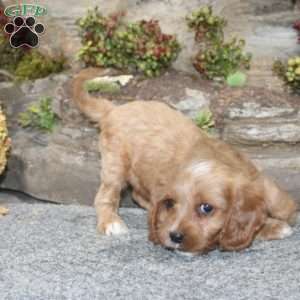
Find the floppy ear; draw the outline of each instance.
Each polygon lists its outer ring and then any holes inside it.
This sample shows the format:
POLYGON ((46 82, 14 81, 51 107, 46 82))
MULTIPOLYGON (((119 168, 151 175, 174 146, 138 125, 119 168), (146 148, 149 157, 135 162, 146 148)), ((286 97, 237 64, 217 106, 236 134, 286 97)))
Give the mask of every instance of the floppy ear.
POLYGON ((151 208, 148 214, 148 223, 149 237, 148 235, 149 240, 153 242, 154 244, 158 244, 159 242, 157 234, 157 221, 158 213, 160 205, 160 202, 156 203, 153 203, 151 208))
POLYGON ((266 218, 265 205, 262 192, 255 188, 254 184, 238 189, 232 194, 231 205, 225 225, 219 236, 219 245, 224 250, 240 250, 246 248, 251 244, 255 236, 255 235, 264 223, 266 218))

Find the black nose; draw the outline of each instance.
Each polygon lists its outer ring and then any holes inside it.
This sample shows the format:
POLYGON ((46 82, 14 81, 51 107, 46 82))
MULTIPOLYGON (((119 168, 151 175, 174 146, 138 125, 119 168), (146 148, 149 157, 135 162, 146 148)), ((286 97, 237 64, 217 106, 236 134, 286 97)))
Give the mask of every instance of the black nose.
POLYGON ((169 235, 171 240, 171 241, 178 244, 182 243, 183 239, 184 239, 184 235, 182 233, 175 231, 172 232, 171 231, 169 235))

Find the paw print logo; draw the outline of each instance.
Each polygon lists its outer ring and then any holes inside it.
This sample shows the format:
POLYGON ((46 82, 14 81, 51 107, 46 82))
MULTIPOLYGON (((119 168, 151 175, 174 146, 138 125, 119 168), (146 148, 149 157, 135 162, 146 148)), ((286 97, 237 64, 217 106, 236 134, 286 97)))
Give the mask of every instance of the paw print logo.
POLYGON ((4 28, 5 32, 10 35, 11 35, 10 40, 11 47, 18 48, 22 46, 27 46, 33 48, 37 47, 39 44, 39 35, 44 33, 45 29, 44 25, 40 23, 36 23, 36 19, 32 16, 25 18, 18 16, 14 18, 12 23, 8 23, 4 28))

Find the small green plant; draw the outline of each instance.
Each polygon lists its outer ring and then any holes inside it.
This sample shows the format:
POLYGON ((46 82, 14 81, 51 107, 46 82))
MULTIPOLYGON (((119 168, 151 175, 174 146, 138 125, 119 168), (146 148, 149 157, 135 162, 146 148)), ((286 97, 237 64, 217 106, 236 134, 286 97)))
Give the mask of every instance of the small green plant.
POLYGON ((136 23, 126 23, 123 18, 124 14, 120 13, 106 17, 102 16, 97 7, 95 9, 89 10, 86 16, 78 20, 77 23, 79 25, 82 42, 82 47, 78 54, 78 58, 84 62, 87 66, 113 67, 126 70, 143 72, 147 77, 158 76, 164 69, 168 68, 177 57, 181 48, 175 36, 162 33, 158 21, 154 20, 147 21, 143 20, 136 23))
POLYGON ((282 79, 285 84, 294 92, 300 92, 300 56, 295 56, 297 57, 290 58, 286 63, 279 60, 275 61, 273 65, 273 71, 278 77, 282 79))
POLYGON ((227 23, 225 19, 218 16, 213 15, 213 11, 211 6, 204 6, 198 10, 193 12, 191 15, 186 18, 187 22, 189 28, 195 30, 195 39, 197 42, 201 42, 204 40, 214 41, 214 40, 218 41, 224 39, 224 34, 223 30, 227 23))
POLYGON ((86 91, 91 92, 99 92, 113 94, 120 92, 120 88, 121 89, 119 84, 114 82, 107 82, 96 80, 89 80, 85 82, 84 87, 86 91))
POLYGON ((20 126, 25 128, 27 127, 36 128, 40 130, 48 132, 52 132, 57 122, 57 118, 53 111, 51 105, 52 99, 49 97, 42 97, 38 103, 33 103, 27 108, 25 112, 20 113, 19 118, 19 122, 20 126))
POLYGON ((213 118, 212 112, 209 110, 201 110, 197 115, 195 119, 195 122, 198 127, 205 131, 210 132, 214 126, 215 124, 213 118))
POLYGON ((204 50, 199 52, 195 58, 194 63, 194 67, 202 74, 209 79, 216 79, 223 80, 234 73, 241 68, 244 69, 250 69, 250 56, 244 54, 241 49, 244 47, 244 40, 238 40, 234 39, 227 43, 215 43, 210 46, 204 50))
POLYGON ((243 73, 239 71, 234 73, 233 74, 228 76, 226 80, 227 85, 231 87, 242 87, 246 84, 247 76, 243 73))
POLYGON ((223 81, 236 72, 241 69, 250 69, 251 54, 244 52, 245 40, 233 38, 229 42, 225 42, 224 37, 224 28, 227 23, 223 18, 214 15, 211 6, 204 6, 187 18, 188 26, 195 31, 195 40, 200 44, 200 49, 194 60, 193 64, 197 71, 209 79, 219 80, 223 81))
POLYGON ((27 52, 17 66, 15 73, 17 80, 32 80, 45 77, 53 73, 57 73, 63 71, 65 61, 63 57, 57 60, 54 60, 48 57, 46 57, 37 51, 32 50, 27 52))

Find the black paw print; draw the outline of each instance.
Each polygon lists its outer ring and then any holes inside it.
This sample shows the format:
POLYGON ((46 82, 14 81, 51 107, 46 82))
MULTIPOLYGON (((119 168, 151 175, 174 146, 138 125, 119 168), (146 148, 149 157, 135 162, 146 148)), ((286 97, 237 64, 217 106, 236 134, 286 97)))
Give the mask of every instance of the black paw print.
POLYGON ((11 34, 10 41, 12 47, 17 48, 23 46, 27 46, 33 48, 37 47, 39 44, 39 37, 38 35, 43 33, 45 29, 43 24, 39 23, 36 24, 35 18, 30 16, 25 19, 19 16, 14 18, 13 22, 6 24, 4 29, 7 34, 11 34))

